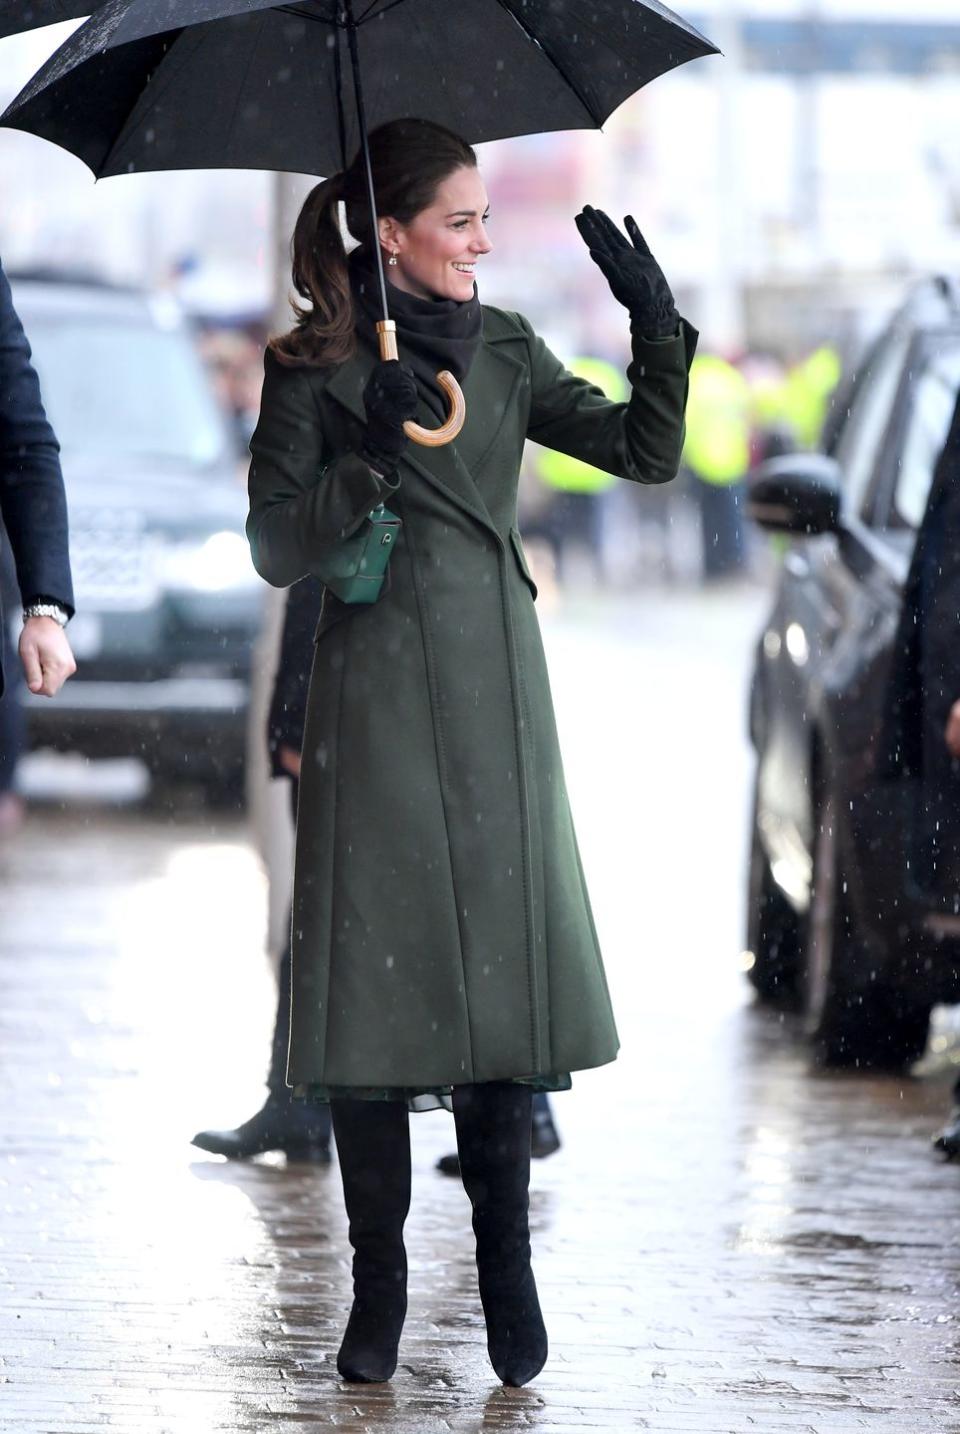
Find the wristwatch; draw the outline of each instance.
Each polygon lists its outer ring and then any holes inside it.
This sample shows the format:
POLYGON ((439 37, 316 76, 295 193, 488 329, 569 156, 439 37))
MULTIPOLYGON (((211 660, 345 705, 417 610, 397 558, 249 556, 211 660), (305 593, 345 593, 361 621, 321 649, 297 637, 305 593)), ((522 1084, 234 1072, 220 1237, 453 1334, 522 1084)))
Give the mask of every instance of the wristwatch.
POLYGON ((69 620, 69 615, 65 609, 55 602, 43 601, 35 601, 23 606, 23 619, 25 623, 29 618, 48 617, 56 621, 62 628, 66 626, 69 620))

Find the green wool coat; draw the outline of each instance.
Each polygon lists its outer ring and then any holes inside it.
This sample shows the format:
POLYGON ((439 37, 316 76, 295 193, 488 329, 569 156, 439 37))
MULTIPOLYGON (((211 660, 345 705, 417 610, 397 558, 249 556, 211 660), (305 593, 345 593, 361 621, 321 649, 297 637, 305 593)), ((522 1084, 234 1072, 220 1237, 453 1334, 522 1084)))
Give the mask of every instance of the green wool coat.
MULTIPOLYGON (((434 449, 407 445, 395 485, 376 477, 358 456, 365 414, 361 394, 377 354, 362 343, 354 358, 336 368, 286 367, 268 352, 260 418, 251 445, 249 537, 256 569, 271 585, 286 586, 323 567, 324 557, 381 499, 403 518, 385 588, 373 606, 346 606, 327 591, 317 631, 301 769, 293 911, 292 1012, 288 1080, 292 1086, 433 1087, 562 1073, 610 1062, 618 1040, 569 808, 532 582, 516 524, 518 478, 525 439, 530 438, 636 482, 659 483, 674 477, 680 459, 688 369, 697 335, 684 323, 676 340, 633 344, 631 413, 564 369, 521 316, 484 306, 482 339, 465 384, 467 422, 455 443, 434 449)), ((438 419, 421 403, 420 422, 435 428, 438 419)))

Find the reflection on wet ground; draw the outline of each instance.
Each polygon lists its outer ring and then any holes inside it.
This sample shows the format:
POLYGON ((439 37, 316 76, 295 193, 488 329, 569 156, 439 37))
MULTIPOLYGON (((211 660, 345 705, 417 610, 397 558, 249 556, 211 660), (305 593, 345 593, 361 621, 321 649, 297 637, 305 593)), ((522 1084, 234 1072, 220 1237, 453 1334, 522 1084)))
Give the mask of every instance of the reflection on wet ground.
POLYGON ((337 1169, 204 1159, 188 1142, 199 1125, 234 1123, 259 1103, 274 996, 263 951, 264 883, 244 829, 194 812, 175 822, 131 808, 42 808, 0 859, 0 1088, 5 1116, 0 1143, 0 1429, 17 1434, 216 1434, 274 1430, 553 1431, 894 1431, 898 1434, 960 1430, 957 1318, 960 1277, 960 1169, 936 1161, 926 1142, 947 1102, 948 1071, 913 1080, 813 1073, 792 1023, 751 1007, 737 969, 749 759, 742 740, 742 672, 759 613, 755 596, 731 593, 702 604, 656 600, 610 613, 600 633, 580 615, 553 623, 549 647, 575 806, 625 1047, 615 1066, 577 1076, 573 1092, 555 1101, 564 1149, 534 1168, 533 1241, 553 1352, 542 1378, 525 1391, 500 1390, 486 1361, 463 1189, 432 1169, 453 1138, 445 1113, 415 1116, 410 1315, 394 1383, 366 1391, 340 1385, 333 1361, 348 1302, 349 1272, 337 1169))

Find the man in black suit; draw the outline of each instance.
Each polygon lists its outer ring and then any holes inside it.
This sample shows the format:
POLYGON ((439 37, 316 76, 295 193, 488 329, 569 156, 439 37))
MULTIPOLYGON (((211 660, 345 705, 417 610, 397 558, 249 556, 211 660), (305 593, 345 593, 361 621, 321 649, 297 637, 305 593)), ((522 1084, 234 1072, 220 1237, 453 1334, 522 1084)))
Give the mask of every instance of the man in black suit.
MULTIPOLYGON (((32 366, 30 348, 13 304, 9 283, 0 266, 0 524, 0 543, 6 543, 13 555, 17 584, 23 604, 23 626, 19 639, 19 657, 29 691, 52 697, 76 668, 64 627, 73 613, 73 595, 69 561, 66 501, 59 459, 59 447, 43 408, 37 376, 32 366)), ((0 641, 0 697, 4 691, 3 645, 0 641)), ((0 775, 12 772, 12 761, 0 761, 0 775)), ((0 807, 14 798, 0 786, 0 807)), ((0 628, 7 632, 6 623, 0 606, 0 628)))

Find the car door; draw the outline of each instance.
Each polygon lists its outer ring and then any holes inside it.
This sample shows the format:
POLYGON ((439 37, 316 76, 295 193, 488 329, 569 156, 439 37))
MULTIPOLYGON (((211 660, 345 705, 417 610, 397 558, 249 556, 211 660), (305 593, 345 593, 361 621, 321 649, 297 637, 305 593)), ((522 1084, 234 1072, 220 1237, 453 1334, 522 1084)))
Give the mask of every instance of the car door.
POLYGON ((936 465, 952 418, 960 382, 960 333, 948 331, 911 333, 884 440, 856 513, 847 517, 848 535, 840 545, 848 567, 857 571, 857 592, 844 627, 844 649, 851 648, 842 672, 834 656, 832 679, 843 700, 836 714, 837 739, 854 782, 873 780, 873 766, 883 719, 894 636, 899 622, 905 581, 936 465))
MULTIPOLYGON (((893 444, 897 459, 895 466, 877 485, 870 516, 874 531, 884 546, 893 552, 904 576, 909 566, 939 460, 960 393, 960 329, 941 329, 916 336, 909 361, 910 381, 899 411, 893 444)), ((954 924, 954 895, 958 881, 951 804, 942 812, 937 804, 944 791, 936 777, 934 790, 923 784, 918 773, 892 783, 882 769, 872 776, 876 792, 872 803, 888 827, 892 816, 898 833, 898 870, 909 875, 899 881, 899 912, 930 923, 924 913, 945 905, 954 924)), ((878 731, 887 734, 896 730, 891 702, 904 677, 893 673, 892 659, 877 674, 871 700, 879 715, 878 731)), ((889 840, 877 830, 875 846, 890 866, 889 840)), ((916 730, 917 743, 941 740, 925 730, 916 730)), ((936 772, 937 752, 925 753, 924 770, 930 755, 936 772)), ((883 885, 874 902, 878 909, 883 908, 883 885)))
POLYGON ((829 546, 823 545, 811 572, 827 618, 815 694, 817 734, 825 757, 846 794, 861 791, 869 778, 882 709, 882 692, 897 624, 909 556, 909 545, 893 540, 882 515, 881 495, 892 490, 900 465, 900 447, 906 415, 914 402, 916 387, 916 335, 905 322, 896 319, 874 352, 833 448, 843 476, 842 532, 829 546))
MULTIPOLYGON (((807 905, 812 868, 815 749, 824 738, 832 745, 845 705, 840 693, 851 687, 856 656, 875 618, 878 552, 863 516, 878 470, 889 458, 889 442, 911 347, 911 333, 895 325, 872 347, 847 397, 847 415, 835 430, 832 452, 841 469, 844 539, 832 534, 798 540, 787 550, 776 609, 761 642, 763 661, 768 670, 768 718, 760 770, 759 810, 763 815, 765 844, 781 885, 800 910, 807 905)), ((860 708, 855 695, 850 713, 860 708)))
POLYGON ((906 917, 911 883, 907 877, 913 866, 908 846, 913 794, 906 783, 890 784, 878 769, 896 635, 899 629, 905 580, 935 468, 953 414, 960 377, 960 334, 911 333, 883 445, 840 550, 860 578, 841 636, 825 670, 822 724, 831 744, 831 784, 842 830, 846 872, 862 934, 874 933, 873 951, 894 957, 888 934, 906 917))

